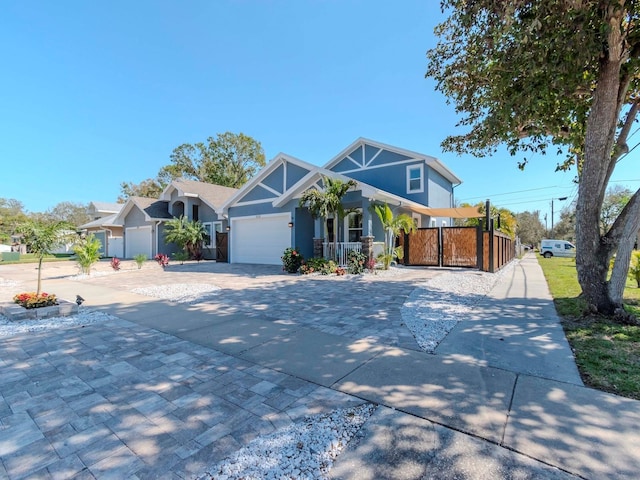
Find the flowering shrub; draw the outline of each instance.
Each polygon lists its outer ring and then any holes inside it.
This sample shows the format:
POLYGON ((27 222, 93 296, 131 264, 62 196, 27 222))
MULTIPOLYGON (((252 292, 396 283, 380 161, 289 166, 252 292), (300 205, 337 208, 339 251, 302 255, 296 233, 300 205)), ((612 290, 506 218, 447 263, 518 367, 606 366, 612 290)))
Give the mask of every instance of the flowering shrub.
POLYGON ((342 267, 337 267, 335 271, 336 275, 338 276, 342 276, 346 274, 346 270, 342 267))
POLYGON ((299 271, 299 273, 304 274, 311 274, 317 271, 311 264, 304 263, 300 266, 299 271))
POLYGON ((156 255, 155 254, 154 258, 161 267, 164 268, 169 264, 169 257, 165 254, 160 253, 156 255))
POLYGON ((365 263, 365 265, 369 273, 373 273, 375 270, 376 264, 376 260, 372 258, 369 258, 365 263))
POLYGON ((38 295, 34 292, 26 292, 14 296, 13 298, 14 302, 18 304, 27 309, 30 309, 58 305, 57 299, 55 295, 43 292, 38 295))
POLYGON ((121 267, 121 261, 117 257, 113 257, 110 262, 111 267, 116 271, 119 271, 121 267))
POLYGON ((314 257, 304 261, 299 269, 300 273, 305 274, 318 273, 327 274, 326 271, 329 261, 323 258, 319 257, 314 257))
POLYGON ((303 256, 299 251, 297 247, 295 249, 290 247, 285 250, 283 256, 281 257, 283 264, 283 270, 289 273, 296 273, 300 268, 304 260, 303 256))
POLYGON ((348 256, 347 269, 350 274, 360 274, 364 273, 365 263, 367 259, 366 255, 361 252, 357 251, 349 251, 348 256))

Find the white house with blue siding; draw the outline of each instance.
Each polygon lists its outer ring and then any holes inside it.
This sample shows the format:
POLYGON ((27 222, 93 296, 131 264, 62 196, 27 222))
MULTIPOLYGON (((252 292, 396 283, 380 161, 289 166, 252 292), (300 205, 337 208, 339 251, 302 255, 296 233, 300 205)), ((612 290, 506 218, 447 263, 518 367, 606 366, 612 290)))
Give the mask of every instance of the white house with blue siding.
POLYGON ((396 213, 406 213, 413 217, 417 227, 451 226, 451 218, 439 216, 433 209, 445 209, 454 207, 454 188, 462 181, 435 157, 360 138, 351 144, 321 168, 285 154, 279 154, 263 169, 228 200, 222 207, 222 214, 229 224, 229 262, 237 263, 280 264, 283 251, 288 247, 297 247, 307 259, 322 251, 326 254, 334 235, 338 236, 340 256, 352 249, 363 250, 363 242, 369 249, 384 241, 382 227, 377 217, 371 214, 369 207, 374 202, 388 203, 396 213), (304 192, 312 188, 323 189, 322 177, 330 177, 356 181, 358 185, 343 198, 344 208, 355 210, 338 224, 332 219, 313 219, 307 208, 299 207, 299 199, 304 192))

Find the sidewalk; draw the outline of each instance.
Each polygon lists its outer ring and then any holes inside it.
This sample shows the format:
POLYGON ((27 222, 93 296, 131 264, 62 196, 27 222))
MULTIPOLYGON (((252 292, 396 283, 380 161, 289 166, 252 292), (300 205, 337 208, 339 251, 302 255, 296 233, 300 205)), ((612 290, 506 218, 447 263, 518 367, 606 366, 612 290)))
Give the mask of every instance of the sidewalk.
MULTIPOLYGON (((359 337, 335 323, 336 309, 322 307, 313 315, 319 326, 338 325, 321 331, 308 321, 296 321, 294 309, 234 310, 223 304, 182 305, 156 300, 95 283, 81 284, 63 279, 53 280, 56 293, 62 297, 82 291, 93 307, 103 309, 123 320, 76 329, 0 338, 0 478, 154 478, 189 478, 261 435, 272 432, 306 414, 369 401, 381 405, 363 429, 364 437, 339 457, 330 475, 343 479, 409 478, 636 478, 640 464, 640 403, 583 387, 557 319, 542 272, 533 256, 527 256, 479 303, 473 318, 464 319, 439 346, 435 355, 423 353, 399 334, 359 337)), ((290 298, 316 287, 306 279, 284 283, 238 289, 238 300, 263 306, 277 292, 278 298, 290 298)), ((401 324, 398 311, 403 299, 396 294, 380 331, 401 324)), ((318 285, 331 302, 345 292, 345 283, 325 281, 318 285)), ((380 312, 354 310, 354 322, 371 322, 380 312)), ((391 289, 383 283, 357 286, 373 296, 391 289)), ((403 285, 391 287, 400 293, 403 285)))
MULTIPOLYGON (((506 469, 518 478, 564 478, 564 472, 591 479, 637 479, 640 464, 640 402, 582 387, 566 338, 558 333, 559 324, 544 277, 534 255, 530 254, 517 264, 512 276, 502 278, 490 293, 476 316, 460 323, 438 348, 435 356, 405 351, 377 357, 340 381, 334 388, 412 415, 414 419, 400 418, 369 428, 369 437, 349 454, 340 457, 334 469, 334 478, 373 479, 388 476, 390 459, 402 464, 404 459, 413 460, 419 475, 396 478, 453 478, 465 471, 463 478, 503 478, 506 469), (396 432, 398 422, 409 422, 413 432, 417 431, 430 440, 429 447, 416 456, 415 445, 405 445, 404 454, 397 451, 403 437, 396 432), (439 425, 473 435, 457 441, 471 445, 483 438, 489 442, 480 446, 450 449, 439 430, 439 425), (536 471, 541 465, 527 465, 509 457, 514 451, 564 471, 536 471), (482 474, 477 469, 481 464, 490 469, 482 474), (498 453, 491 445, 508 448, 498 453), (419 418, 433 422, 424 424, 419 418)), ((461 434, 448 432, 448 438, 461 434)))

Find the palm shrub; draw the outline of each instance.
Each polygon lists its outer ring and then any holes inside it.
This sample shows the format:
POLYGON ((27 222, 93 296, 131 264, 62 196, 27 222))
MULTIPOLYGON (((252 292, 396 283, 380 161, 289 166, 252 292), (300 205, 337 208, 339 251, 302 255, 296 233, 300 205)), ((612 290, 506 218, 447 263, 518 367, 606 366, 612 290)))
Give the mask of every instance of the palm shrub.
POLYGON ((147 259, 147 255, 143 253, 142 253, 135 255, 133 258, 139 270, 140 269, 141 269, 147 259))
POLYGON ((81 239, 74 245, 73 250, 76 255, 76 260, 83 274, 90 275, 92 265, 99 261, 101 257, 100 248, 101 250, 102 245, 99 239, 92 234, 91 234, 86 237, 81 239))
POLYGON ((39 296, 41 291, 41 277, 42 265, 44 257, 51 254, 52 250, 64 240, 66 235, 64 234, 65 230, 69 230, 71 226, 64 222, 57 222, 49 223, 38 221, 30 220, 17 226, 16 233, 21 234, 23 243, 26 244, 30 252, 34 254, 38 260, 38 271, 36 296, 39 296))
POLYGON ((198 221, 193 221, 182 215, 167 221, 165 224, 165 239, 167 242, 174 243, 189 254, 189 258, 198 259, 202 259, 202 245, 208 234, 203 224, 198 221))
POLYGON ((329 216, 333 215, 334 221, 334 236, 333 240, 334 246, 333 251, 334 261, 337 261, 337 242, 339 221, 344 217, 347 212, 342 205, 342 199, 351 188, 355 188, 358 184, 354 180, 344 181, 324 176, 322 178, 324 189, 320 191, 314 188, 310 189, 303 193, 299 201, 299 206, 308 208, 313 218, 321 218, 327 221, 329 216))
POLYGON ((388 270, 390 265, 394 258, 403 258, 403 251, 402 247, 395 247, 395 239, 401 232, 410 233, 417 229, 413 220, 409 215, 403 213, 395 216, 388 204, 374 203, 371 207, 381 221, 385 233, 384 244, 384 253, 381 255, 384 269, 388 270))

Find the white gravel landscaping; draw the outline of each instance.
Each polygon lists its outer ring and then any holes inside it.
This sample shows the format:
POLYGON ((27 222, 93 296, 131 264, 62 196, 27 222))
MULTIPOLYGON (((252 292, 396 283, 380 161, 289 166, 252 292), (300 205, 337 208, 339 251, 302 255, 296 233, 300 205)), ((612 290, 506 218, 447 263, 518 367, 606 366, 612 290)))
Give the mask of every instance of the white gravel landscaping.
POLYGON ((405 302, 401 310, 402 320, 413 334, 419 346, 428 353, 433 353, 439 344, 456 325, 473 314, 474 307, 482 298, 488 294, 502 276, 510 274, 516 262, 514 261, 495 274, 475 271, 460 271, 441 274, 426 282, 424 286, 413 291, 405 302))
POLYGON ((178 284, 158 285, 147 287, 134 288, 132 292, 138 294, 168 300, 175 303, 187 303, 192 304, 200 302, 211 296, 216 292, 220 290, 220 287, 210 284, 178 284))
POLYGON ((15 287, 19 285, 20 285, 21 282, 10 280, 5 279, 0 277, 0 287, 15 287))
POLYGON ((371 404, 366 404, 346 409, 338 409, 330 413, 307 417, 301 421, 279 430, 275 433, 257 438, 225 460, 207 469, 206 474, 199 479, 234 480, 325 479, 335 459, 377 408, 371 404))
POLYGON ((10 336, 22 333, 35 332, 54 329, 93 324, 109 320, 117 320, 117 318, 106 313, 98 311, 85 310, 81 307, 80 312, 76 315, 64 317, 54 317, 43 319, 34 319, 18 321, 12 321, 0 314, 0 337, 5 336, 10 336))

